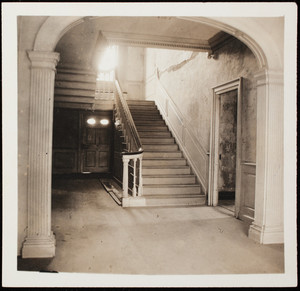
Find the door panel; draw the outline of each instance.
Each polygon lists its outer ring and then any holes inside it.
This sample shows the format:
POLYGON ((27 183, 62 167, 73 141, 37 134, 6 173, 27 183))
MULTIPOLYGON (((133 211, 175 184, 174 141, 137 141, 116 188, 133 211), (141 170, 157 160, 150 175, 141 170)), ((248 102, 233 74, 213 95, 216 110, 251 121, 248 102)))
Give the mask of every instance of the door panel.
POLYGON ((85 155, 86 159, 85 157, 85 167, 94 167, 92 168, 96 167, 96 157, 97 153, 96 151, 92 151, 86 150, 85 155))
POLYGON ((106 172, 110 172, 111 164, 112 130, 112 114, 108 112, 104 112, 102 113, 83 113, 81 118, 82 122, 82 146, 81 144, 82 152, 82 165, 81 167, 83 172, 101 173, 106 172), (107 120, 109 124, 101 124, 100 120, 107 120))
POLYGON ((105 151, 107 152, 100 152, 99 155, 99 159, 98 163, 100 166, 101 167, 108 167, 109 165, 109 161, 110 157, 109 155, 109 151, 105 151))
POLYGON ((96 143, 96 132, 94 128, 85 128, 84 140, 84 144, 89 145, 95 145, 96 143))
POLYGON ((256 172, 256 168, 254 164, 244 163, 242 165, 242 187, 241 194, 240 209, 239 218, 250 223, 254 220, 255 197, 255 190, 256 172))
POLYGON ((53 138, 52 171, 53 174, 63 174, 78 173, 79 148, 79 114, 78 110, 69 109, 63 108, 54 108, 53 115, 53 138))

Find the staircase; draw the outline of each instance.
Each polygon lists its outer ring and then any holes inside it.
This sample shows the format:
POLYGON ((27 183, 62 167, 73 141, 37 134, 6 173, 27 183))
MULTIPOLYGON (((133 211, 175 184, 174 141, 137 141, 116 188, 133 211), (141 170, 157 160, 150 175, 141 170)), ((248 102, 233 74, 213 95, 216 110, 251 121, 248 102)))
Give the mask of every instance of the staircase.
POLYGON ((130 110, 144 149, 143 160, 143 196, 146 200, 146 206, 172 206, 205 205, 205 195, 201 193, 201 187, 178 146, 156 106, 154 101, 131 100, 127 100, 128 105, 130 110))

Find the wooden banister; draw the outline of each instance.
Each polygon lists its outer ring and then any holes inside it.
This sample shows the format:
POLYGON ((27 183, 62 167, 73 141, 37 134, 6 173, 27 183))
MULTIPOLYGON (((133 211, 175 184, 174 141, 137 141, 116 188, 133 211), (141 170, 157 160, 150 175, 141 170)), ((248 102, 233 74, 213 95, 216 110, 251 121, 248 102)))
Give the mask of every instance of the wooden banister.
POLYGON ((142 161, 143 151, 142 144, 126 100, 123 94, 119 84, 118 80, 114 80, 115 90, 114 96, 115 98, 115 111, 117 123, 121 126, 126 146, 126 150, 122 151, 123 171, 123 177, 122 181, 123 187, 123 199, 134 198, 142 195, 143 188, 142 181, 142 161), (132 173, 128 173, 130 169, 132 169, 132 173), (129 197, 129 192, 131 192, 131 197, 129 197))

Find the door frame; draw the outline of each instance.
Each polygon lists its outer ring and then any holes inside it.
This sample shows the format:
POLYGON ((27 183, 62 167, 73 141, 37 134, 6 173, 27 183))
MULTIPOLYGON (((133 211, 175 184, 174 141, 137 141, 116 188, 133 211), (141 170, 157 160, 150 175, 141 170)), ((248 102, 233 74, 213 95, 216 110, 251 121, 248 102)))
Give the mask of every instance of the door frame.
POLYGON ((236 173, 235 196, 235 216, 238 217, 240 209, 241 193, 241 124, 241 113, 242 105, 241 107, 242 85, 243 81, 242 77, 225 83, 212 88, 213 90, 213 98, 212 107, 211 122, 210 145, 209 177, 208 198, 208 205, 214 206, 218 206, 218 185, 219 163, 219 133, 220 95, 237 89, 237 122, 236 145, 236 173))

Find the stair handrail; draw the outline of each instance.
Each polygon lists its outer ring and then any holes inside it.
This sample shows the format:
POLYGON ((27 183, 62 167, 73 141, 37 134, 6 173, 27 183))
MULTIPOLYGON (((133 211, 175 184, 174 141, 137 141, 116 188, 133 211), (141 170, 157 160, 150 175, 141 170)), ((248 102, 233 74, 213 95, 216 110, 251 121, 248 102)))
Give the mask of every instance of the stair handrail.
POLYGON ((122 119, 122 124, 125 128, 126 133, 128 140, 129 145, 128 150, 128 152, 124 152, 126 155, 142 153, 143 151, 142 144, 138 133, 134 122, 129 108, 125 98, 120 87, 119 83, 117 79, 115 79, 115 86, 116 90, 115 99, 118 112, 121 116, 120 115, 120 119, 122 119))
POLYGON ((117 79, 114 80, 115 88, 115 104, 116 114, 121 126, 125 140, 127 150, 122 152, 123 170, 123 199, 128 197, 128 190, 130 189, 132 193, 132 197, 141 196, 143 191, 142 176, 142 163, 143 149, 141 141, 134 122, 128 105, 117 79), (131 179, 130 181, 130 177, 129 168, 132 168, 131 179), (129 188, 132 183, 132 189, 129 188))

